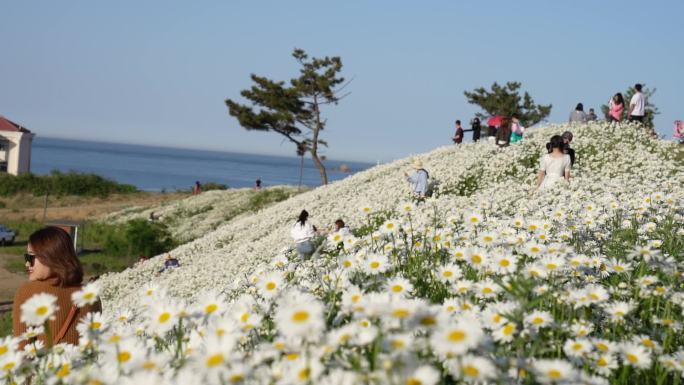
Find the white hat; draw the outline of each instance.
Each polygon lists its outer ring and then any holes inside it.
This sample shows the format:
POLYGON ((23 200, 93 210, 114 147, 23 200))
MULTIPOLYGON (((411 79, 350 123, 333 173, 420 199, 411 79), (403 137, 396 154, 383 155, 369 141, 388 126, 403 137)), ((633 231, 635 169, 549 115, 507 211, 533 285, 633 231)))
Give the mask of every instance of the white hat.
POLYGON ((417 159, 417 160, 414 161, 413 166, 414 169, 421 169, 423 168, 423 164, 422 161, 417 159))

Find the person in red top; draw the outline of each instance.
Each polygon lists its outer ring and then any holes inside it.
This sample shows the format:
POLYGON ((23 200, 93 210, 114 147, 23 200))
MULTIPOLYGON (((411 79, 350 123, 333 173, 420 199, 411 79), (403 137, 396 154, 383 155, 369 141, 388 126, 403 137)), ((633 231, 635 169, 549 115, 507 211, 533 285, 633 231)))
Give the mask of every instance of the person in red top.
POLYGON ((456 131, 454 136, 452 140, 455 144, 459 144, 463 142, 462 141, 464 136, 464 131, 461 125, 461 121, 456 119, 455 123, 456 127, 456 131))
POLYGON ((193 195, 198 195, 200 194, 202 190, 201 185, 199 181, 196 181, 194 186, 193 187, 193 195))

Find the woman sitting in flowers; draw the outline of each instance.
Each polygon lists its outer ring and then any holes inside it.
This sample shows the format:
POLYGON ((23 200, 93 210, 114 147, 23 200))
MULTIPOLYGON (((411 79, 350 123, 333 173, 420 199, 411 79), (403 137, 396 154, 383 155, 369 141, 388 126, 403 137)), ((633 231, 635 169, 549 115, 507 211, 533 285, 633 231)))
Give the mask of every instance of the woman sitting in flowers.
POLYGON ((305 210, 302 210, 297 220, 293 225, 290 233, 296 244, 296 247, 299 257, 303 259, 311 256, 314 251, 313 239, 316 234, 316 228, 308 220, 309 213, 305 210))
POLYGON ((28 337, 37 336, 39 340, 49 345, 64 342, 77 345, 79 336, 76 327, 80 319, 90 311, 100 311, 100 305, 97 301, 97 291, 85 293, 82 289, 83 270, 80 262, 76 256, 71 237, 62 229, 55 227, 46 227, 30 235, 25 258, 29 281, 21 286, 16 292, 13 305, 13 335, 28 337), (51 341, 47 341, 46 335, 51 336, 51 341), (50 330, 40 330, 45 326, 50 330))
POLYGON ((570 178, 571 161, 569 155, 564 153, 564 143, 563 138, 559 135, 554 135, 551 139, 548 147, 550 152, 542 156, 539 169, 536 186, 536 191, 546 189, 563 179, 568 182, 570 178))

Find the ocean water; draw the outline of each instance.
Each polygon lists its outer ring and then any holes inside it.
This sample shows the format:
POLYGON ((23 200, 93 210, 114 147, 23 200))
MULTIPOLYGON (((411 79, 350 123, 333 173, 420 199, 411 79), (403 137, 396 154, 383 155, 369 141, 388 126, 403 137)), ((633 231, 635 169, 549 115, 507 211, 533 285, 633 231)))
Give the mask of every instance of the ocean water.
MULTIPOLYGON (((37 136, 34 140, 32 151, 32 172, 39 175, 49 174, 52 170, 94 173, 122 183, 131 184, 142 190, 149 191, 170 191, 190 189, 195 181, 221 183, 233 187, 253 187, 257 178, 261 178, 263 186, 283 185, 295 185, 299 184, 300 159, 296 157, 286 157, 184 149, 49 138, 37 136)), ((372 166, 363 162, 325 161, 329 181, 335 181, 372 166), (350 173, 343 173, 337 170, 344 164, 350 168, 350 173)), ((308 186, 318 186, 320 182, 319 172, 310 159, 305 157, 302 184, 308 186)))

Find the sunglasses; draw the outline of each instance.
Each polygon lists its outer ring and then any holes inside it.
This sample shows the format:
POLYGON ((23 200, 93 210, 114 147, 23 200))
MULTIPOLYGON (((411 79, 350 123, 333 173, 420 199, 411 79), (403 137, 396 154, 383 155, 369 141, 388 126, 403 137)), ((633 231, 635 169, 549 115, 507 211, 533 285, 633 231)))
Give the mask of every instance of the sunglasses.
POLYGON ((36 256, 33 254, 26 253, 25 255, 24 253, 25 262, 29 263, 29 266, 32 267, 34 266, 36 256))

